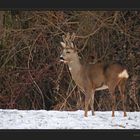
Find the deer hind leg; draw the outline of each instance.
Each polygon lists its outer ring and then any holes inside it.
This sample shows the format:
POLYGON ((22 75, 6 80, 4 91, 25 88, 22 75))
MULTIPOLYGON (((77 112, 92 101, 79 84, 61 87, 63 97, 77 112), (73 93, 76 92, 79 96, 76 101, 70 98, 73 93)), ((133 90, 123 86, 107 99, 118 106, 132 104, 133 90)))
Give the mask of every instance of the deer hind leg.
POLYGON ((109 91, 111 95, 112 107, 112 117, 116 116, 115 115, 115 107, 116 103, 115 92, 115 88, 110 88, 109 91))
POLYGON ((121 95, 123 107, 124 115, 125 118, 127 116, 126 111, 126 99, 125 88, 125 84, 126 80, 124 79, 122 79, 119 84, 118 87, 121 95))

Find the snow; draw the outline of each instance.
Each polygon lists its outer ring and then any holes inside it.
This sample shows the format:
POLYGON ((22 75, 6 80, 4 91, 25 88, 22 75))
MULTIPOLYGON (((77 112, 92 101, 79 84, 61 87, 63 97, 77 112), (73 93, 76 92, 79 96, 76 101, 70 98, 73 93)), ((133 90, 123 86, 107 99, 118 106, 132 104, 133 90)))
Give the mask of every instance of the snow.
POLYGON ((84 117, 84 112, 83 110, 71 111, 57 111, 51 110, 53 111, 41 110, 28 110, 4 109, 0 109, 0 129, 140 129, 140 112, 127 112, 127 117, 123 117, 123 112, 121 111, 115 111, 115 117, 111 117, 111 111, 96 111, 95 117, 91 115, 91 111, 88 112, 88 117, 84 117))

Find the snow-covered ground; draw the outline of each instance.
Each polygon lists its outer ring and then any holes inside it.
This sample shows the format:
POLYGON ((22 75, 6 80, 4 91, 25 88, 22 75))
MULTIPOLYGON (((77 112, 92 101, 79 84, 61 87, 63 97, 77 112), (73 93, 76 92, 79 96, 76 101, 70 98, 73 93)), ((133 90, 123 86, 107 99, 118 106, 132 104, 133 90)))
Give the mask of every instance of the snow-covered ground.
POLYGON ((140 112, 127 112, 128 117, 123 117, 123 112, 119 111, 116 111, 115 114, 116 116, 112 118, 111 115, 111 111, 107 111, 103 112, 95 111, 96 115, 94 116, 91 115, 91 111, 88 112, 88 117, 84 117, 84 112, 83 110, 73 111, 56 111, 36 110, 9 110, 0 109, 0 129, 140 129, 140 112))

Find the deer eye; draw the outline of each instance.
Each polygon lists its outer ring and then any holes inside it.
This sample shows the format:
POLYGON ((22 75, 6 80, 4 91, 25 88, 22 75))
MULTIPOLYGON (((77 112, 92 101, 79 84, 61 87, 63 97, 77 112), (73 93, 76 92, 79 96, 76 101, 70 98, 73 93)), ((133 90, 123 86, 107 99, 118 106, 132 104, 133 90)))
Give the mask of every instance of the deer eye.
POLYGON ((68 51, 65 53, 69 54, 71 52, 68 51))

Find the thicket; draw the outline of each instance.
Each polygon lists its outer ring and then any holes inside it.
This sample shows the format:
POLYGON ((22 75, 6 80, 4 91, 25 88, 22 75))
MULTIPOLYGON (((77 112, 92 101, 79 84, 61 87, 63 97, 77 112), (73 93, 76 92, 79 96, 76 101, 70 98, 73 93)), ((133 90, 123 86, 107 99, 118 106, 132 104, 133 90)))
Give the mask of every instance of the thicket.
MULTIPOLYGON (((23 109, 70 110, 84 109, 84 95, 75 84, 71 77, 68 67, 64 64, 60 63, 59 59, 62 49, 60 43, 62 40, 62 35, 68 32, 75 32, 76 36, 75 43, 79 51, 79 56, 88 63, 95 63, 98 61, 117 61, 125 65, 128 70, 130 76, 126 86, 127 102, 127 111, 139 111, 140 97, 140 11, 19 11, 16 10, 12 11, 0 11, 0 108, 15 109, 23 109)), ((95 95, 95 110, 111 110, 111 100, 108 91, 97 91, 95 95)), ((122 110, 122 105, 120 95, 118 89, 116 89, 117 110, 122 110)))

